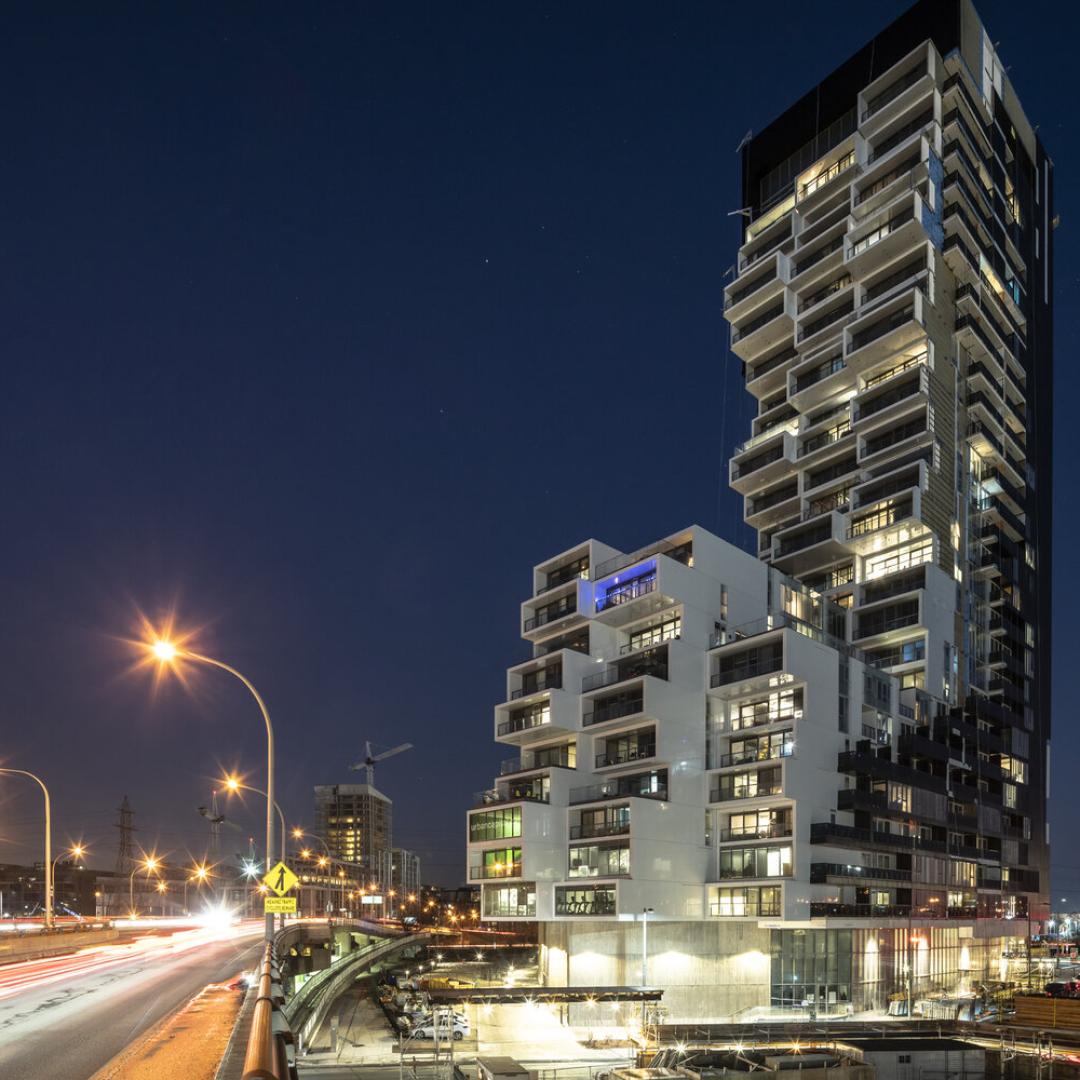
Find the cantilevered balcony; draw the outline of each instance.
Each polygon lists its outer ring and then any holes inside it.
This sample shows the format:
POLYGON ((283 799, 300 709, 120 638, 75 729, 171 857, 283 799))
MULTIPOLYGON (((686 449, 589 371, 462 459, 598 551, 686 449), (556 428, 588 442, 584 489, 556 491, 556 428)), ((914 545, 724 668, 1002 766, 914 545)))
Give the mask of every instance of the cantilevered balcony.
POLYGON ((929 237, 923 221, 927 215, 924 202, 916 190, 908 196, 890 205, 877 214, 869 216, 865 222, 846 236, 844 261, 847 269, 856 279, 864 279, 925 244, 929 237))
POLYGON ((756 309, 738 323, 731 323, 731 350, 749 365, 792 334, 796 310, 794 296, 786 288, 761 310, 756 309))
POLYGON ((580 731, 580 723, 577 696, 564 690, 552 689, 543 692, 538 699, 517 703, 505 703, 495 708, 495 737, 497 741, 521 746, 580 731))
POLYGON ((741 772, 725 773, 714 778, 709 795, 709 801, 714 803, 719 802, 761 800, 771 800, 784 794, 782 766, 775 765, 766 768, 745 770, 741 772))
POLYGON ((760 313, 775 305, 781 295, 790 275, 790 264, 787 256, 778 250, 756 262, 725 289, 724 300, 725 317, 732 323, 746 320, 755 313, 760 313))
POLYGON ((569 802, 571 806, 617 799, 638 797, 663 801, 668 798, 668 769, 655 769, 648 772, 626 776, 613 777, 604 782, 570 789, 569 802))
POLYGON ((654 758, 656 754, 656 728, 651 726, 602 739, 598 738, 596 744, 599 751, 595 756, 595 769, 624 766, 654 758))
POLYGON ((522 634, 527 640, 536 641, 565 631, 583 620, 582 611, 587 583, 577 577, 543 592, 540 596, 524 603, 521 608, 522 634))
POLYGON ((755 444, 745 451, 732 456, 729 467, 730 483, 735 490, 745 495, 788 477, 796 457, 796 443, 793 434, 785 428, 779 428, 773 436, 755 444))
POLYGON ((936 86, 937 60, 933 47, 922 45, 867 86, 858 96, 858 113, 861 133, 867 138, 872 138, 879 132, 914 110, 918 110, 921 116, 925 110, 926 103, 936 86))
POLYGON ((845 515, 838 510, 826 510, 813 516, 808 509, 804 520, 774 534, 772 563, 786 573, 799 574, 844 556, 847 550, 845 543, 845 515))

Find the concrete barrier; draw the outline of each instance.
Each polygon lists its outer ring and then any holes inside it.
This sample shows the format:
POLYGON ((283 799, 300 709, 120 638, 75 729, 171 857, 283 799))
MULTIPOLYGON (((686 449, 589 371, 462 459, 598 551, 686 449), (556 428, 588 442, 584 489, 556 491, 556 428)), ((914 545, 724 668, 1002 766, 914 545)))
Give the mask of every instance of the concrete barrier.
POLYGON ((6 932, 0 934, 0 964, 55 956, 73 952, 83 947, 115 941, 121 934, 116 928, 101 928, 89 930, 63 929, 49 933, 37 932, 28 933, 6 932))

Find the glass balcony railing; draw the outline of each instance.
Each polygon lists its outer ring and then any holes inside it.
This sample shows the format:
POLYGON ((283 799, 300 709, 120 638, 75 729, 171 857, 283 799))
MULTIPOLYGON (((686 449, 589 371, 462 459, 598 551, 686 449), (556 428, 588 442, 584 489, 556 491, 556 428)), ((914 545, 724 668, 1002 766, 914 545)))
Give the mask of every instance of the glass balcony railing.
POLYGON ((474 880, 489 880, 503 878, 513 878, 520 877, 522 873, 522 865, 519 861, 514 863, 476 864, 471 865, 469 871, 469 879, 474 880))
POLYGON ((576 612, 576 597, 571 595, 536 610, 533 616, 526 618, 523 629, 528 632, 563 618, 576 612))
POLYGON ((558 888, 556 892, 555 903, 555 915, 560 916, 597 916, 614 915, 616 911, 616 890, 558 888))
POLYGON ((731 334, 731 343, 735 344, 767 325, 785 313, 785 305, 782 298, 780 303, 771 308, 761 315, 740 327, 732 327, 731 334))
POLYGON ((598 597, 596 601, 596 612, 600 612, 632 601, 655 591, 658 583, 657 571, 652 572, 642 575, 613 588, 609 588, 603 597, 598 597))
POLYGON ((923 64, 909 72, 874 97, 868 100, 861 114, 860 120, 864 121, 893 101, 927 75, 927 67, 923 64))
POLYGON ((656 753, 656 746, 654 741, 646 740, 627 746, 621 746, 596 755, 595 764, 596 768, 616 766, 647 759, 654 757, 656 753))
POLYGON ((855 153, 853 149, 846 155, 800 186, 800 198, 805 199, 840 175, 855 164, 855 153))
POLYGON ((583 726, 590 726, 611 720, 642 713, 644 707, 643 696, 639 694, 622 695, 612 700, 601 700, 596 703, 593 709, 583 714, 583 726))
POLYGON ((569 827, 569 836, 570 840, 612 837, 625 835, 630 832, 630 823, 628 819, 623 820, 596 822, 583 822, 569 827))
POLYGON ((721 903, 715 901, 710 903, 710 915, 714 917, 779 917, 782 913, 780 902, 749 902, 741 904, 721 903))
POLYGON ((790 822, 778 822, 767 826, 759 827, 746 827, 721 829, 719 835, 720 842, 725 842, 784 838, 792 836, 792 826, 790 822))
POLYGON ((649 648, 609 666, 606 670, 584 677, 582 681, 582 692, 586 693, 632 679, 648 676, 664 680, 668 679, 668 643, 649 648))
POLYGON ((537 672, 522 676, 522 685, 518 688, 511 691, 510 700, 514 700, 547 690, 561 688, 563 684, 561 664, 557 664, 537 672))
POLYGON ((722 768, 731 766, 748 764, 779 759, 792 756, 794 752, 794 744, 791 740, 784 743, 765 747, 745 750, 721 755, 717 766, 722 768))

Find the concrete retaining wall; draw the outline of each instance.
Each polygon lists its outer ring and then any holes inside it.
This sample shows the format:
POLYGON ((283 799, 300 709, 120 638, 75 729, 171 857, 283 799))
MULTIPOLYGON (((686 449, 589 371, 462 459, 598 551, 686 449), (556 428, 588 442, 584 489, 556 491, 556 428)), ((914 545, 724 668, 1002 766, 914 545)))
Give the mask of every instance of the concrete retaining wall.
MULTIPOLYGON (((667 1024, 724 1019, 757 1006, 770 1005, 770 931, 749 923, 677 922, 650 921, 648 929, 648 984, 663 987, 667 1024)), ((641 985, 642 971, 642 923, 594 923, 574 921, 542 923, 540 929, 542 981, 551 986, 641 985)), ((597 1011, 573 1005, 569 1021, 576 1025, 598 1024, 597 1011)))
POLYGON ((73 952, 83 947, 114 941, 119 937, 119 930, 112 928, 83 931, 61 930, 51 934, 7 932, 0 934, 0 964, 25 960, 36 959, 73 952))

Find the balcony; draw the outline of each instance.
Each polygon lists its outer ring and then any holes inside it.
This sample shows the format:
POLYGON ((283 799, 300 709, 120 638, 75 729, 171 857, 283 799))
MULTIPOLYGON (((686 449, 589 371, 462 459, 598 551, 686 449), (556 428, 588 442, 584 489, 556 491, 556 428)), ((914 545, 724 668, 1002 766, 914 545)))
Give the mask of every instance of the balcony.
POLYGON ((569 840, 615 837, 630 834, 630 821, 626 819, 617 821, 593 823, 572 824, 569 828, 569 840))
POLYGON ((520 878, 522 874, 522 865, 520 861, 512 863, 502 864, 498 863, 492 864, 470 864, 468 876, 470 880, 487 880, 513 878, 520 878))
POLYGON ((896 129, 876 143, 868 154, 867 159, 868 165, 876 161, 880 161, 918 134, 931 127, 935 123, 934 112, 932 107, 913 120, 896 129))
POLYGON ((595 700, 593 708, 583 714, 582 723, 584 727, 592 726, 613 720, 638 715, 644 712, 644 695, 639 691, 633 691, 607 698, 595 700))
POLYGON ((783 822, 756 829, 737 829, 727 828, 719 830, 719 842, 724 843, 739 841, 749 841, 786 838, 793 836, 793 830, 790 822, 783 822))
POLYGON ((731 324, 731 349, 741 359, 749 363, 792 334, 795 302, 786 287, 776 302, 769 305, 766 310, 739 324, 731 324))
POLYGON ((909 89, 926 79, 929 88, 929 74, 925 62, 902 76, 886 88, 867 100, 860 111, 860 123, 863 123, 880 112, 888 105, 895 101, 909 89))
POLYGON ((829 428, 805 439, 799 447, 797 456, 801 458, 811 455, 820 450, 833 446, 838 443, 851 433, 851 427, 849 419, 845 416, 843 420, 829 428))
POLYGON ((603 671, 584 677, 582 681, 582 693, 588 693, 633 679, 649 676, 667 681, 668 677, 668 642, 660 645, 651 647, 610 665, 603 671))
POLYGON ((776 767, 745 775, 733 774, 721 776, 718 785, 710 788, 709 802, 724 802, 765 798, 783 795, 782 769, 776 767))
MULTIPOLYGON (((827 844, 841 846, 866 846, 891 850, 917 851, 944 853, 946 849, 945 841, 937 841, 929 838, 905 836, 894 833, 833 823, 812 823, 810 829, 810 844, 827 844)), ((877 809, 887 809, 883 803, 877 809)))
POLYGON ((619 766, 656 757, 656 745, 654 740, 641 740, 631 746, 622 746, 596 755, 595 768, 601 768, 619 766))
POLYGON ((726 318, 734 323, 773 303, 781 293, 790 275, 790 267, 787 256, 775 247, 770 253, 745 270, 736 281, 725 290, 724 309, 726 318))
POLYGON ((512 711, 508 719, 498 724, 497 729, 497 735, 501 736, 529 730, 549 724, 551 719, 550 706, 545 702, 540 702, 535 705, 512 711))
POLYGON ((911 418, 890 426, 878 427, 860 438, 858 462, 860 466, 879 465, 881 462, 871 460, 880 455, 888 454, 891 459, 898 457, 902 449, 904 453, 931 442, 934 433, 929 426, 930 417, 929 410, 924 406, 911 418))
POLYGON ((836 161, 832 163, 813 176, 798 184, 799 202, 805 201, 811 196, 825 188, 835 179, 855 165, 856 159, 854 149, 836 161))
POLYGON ((721 754, 717 768, 723 768, 751 764, 791 757, 794 753, 794 743, 790 740, 777 745, 754 750, 746 750, 735 753, 721 754))
POLYGON ((586 554, 570 562, 549 571, 543 572, 544 580, 536 589, 537 596, 579 579, 587 579, 589 568, 589 556, 586 554))
POLYGON ((521 676, 522 685, 518 688, 511 691, 510 700, 515 700, 551 689, 561 689, 563 685, 562 664, 554 664, 535 672, 531 672, 521 676))
POLYGON ((851 286, 852 280, 850 274, 843 273, 838 278, 799 301, 798 311, 800 315, 847 288, 851 286))
POLYGON ((760 396, 782 386, 784 381, 782 368, 790 361, 796 358, 798 354, 792 346, 781 350, 752 365, 746 365, 745 374, 747 390, 760 396))
POLYGON ((910 519, 914 512, 913 494, 908 497, 890 500, 888 504, 866 513, 853 517, 847 532, 847 538, 852 541, 889 528, 899 522, 910 519))
POLYGON ((739 663, 737 658, 722 658, 719 667, 710 677, 710 688, 718 688, 771 675, 783 670, 783 649, 782 642, 777 642, 774 648, 756 650, 755 657, 739 663))
POLYGON ((526 617, 523 624, 523 632, 529 633, 543 628, 577 613, 577 599, 574 593, 535 610, 532 616, 526 617))
POLYGON ((556 888, 555 903, 555 916, 570 917, 609 916, 616 914, 616 893, 614 889, 565 888, 556 888))
POLYGON ((831 255, 840 250, 844 247, 845 232, 841 231, 838 235, 807 254, 799 253, 799 260, 793 268, 793 279, 797 278, 820 264, 831 255))
POLYGON ((639 797, 663 801, 667 799, 667 769, 637 775, 614 777, 606 782, 571 789, 569 795, 569 805, 575 805, 620 798, 639 797))
POLYGON ((902 870, 889 868, 869 867, 851 864, 813 863, 810 868, 810 884, 825 884, 840 878, 844 881, 886 881, 910 883, 912 879, 910 870, 902 870))
POLYGON ((595 603, 597 613, 625 604, 656 591, 658 582, 657 570, 654 563, 652 569, 620 584, 609 586, 602 595, 597 595, 595 603))
POLYGON ((530 754, 523 753, 521 757, 515 757, 503 760, 500 766, 500 776, 507 776, 538 769, 555 767, 573 769, 576 765, 571 759, 570 747, 562 746, 536 751, 530 754))
POLYGON ((810 918, 826 918, 830 917, 887 919, 894 918, 907 918, 910 910, 909 906, 893 905, 855 904, 824 902, 810 902, 810 918))
POLYGON ((710 917, 727 918, 738 918, 779 917, 783 914, 780 899, 755 900, 743 900, 737 896, 729 899, 710 901, 709 908, 710 917))

